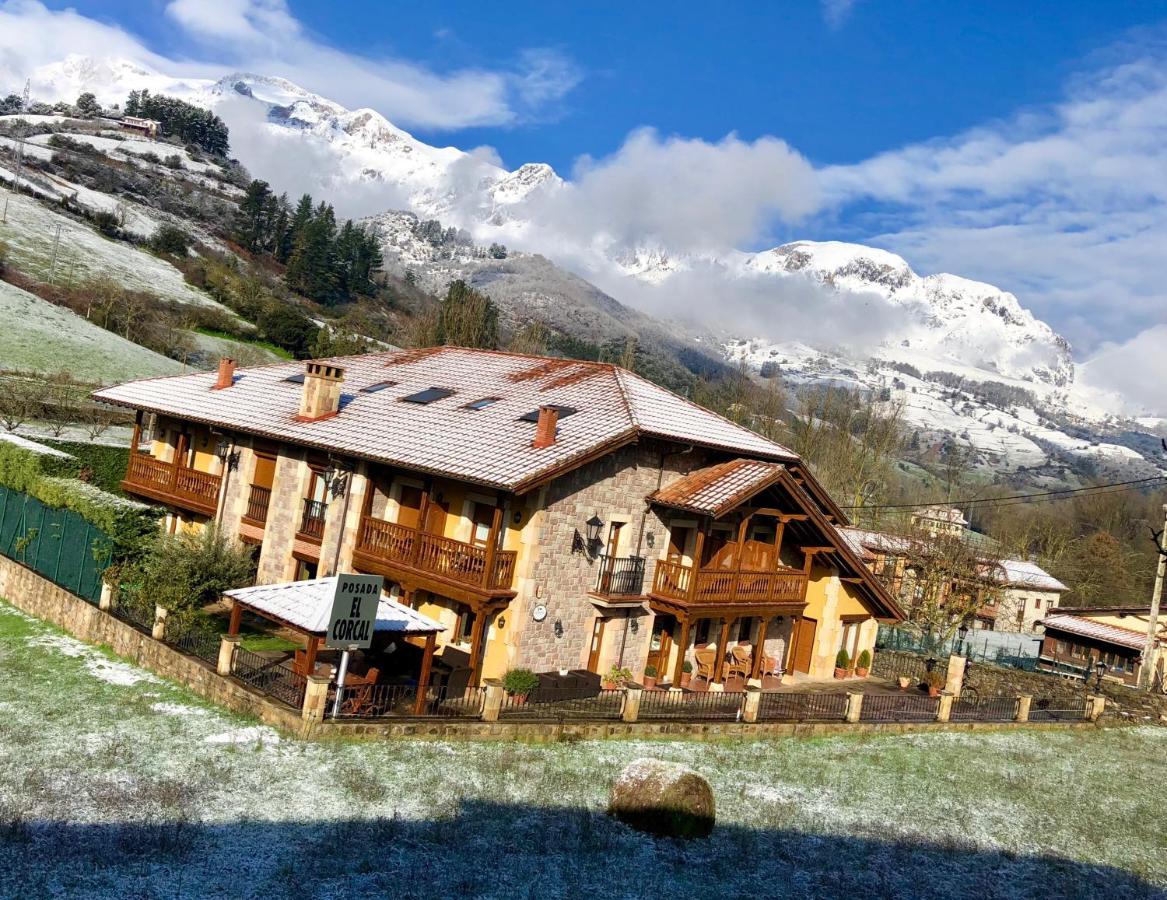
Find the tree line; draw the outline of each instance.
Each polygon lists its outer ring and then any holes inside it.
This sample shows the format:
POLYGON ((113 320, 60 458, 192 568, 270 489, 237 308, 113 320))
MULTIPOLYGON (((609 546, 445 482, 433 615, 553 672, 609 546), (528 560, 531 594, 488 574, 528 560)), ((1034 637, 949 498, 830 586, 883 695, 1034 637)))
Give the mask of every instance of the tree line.
POLYGON ((333 207, 325 202, 315 203, 310 195, 304 193, 293 210, 286 194, 275 195, 266 181, 252 180, 239 206, 232 231, 233 238, 250 252, 269 256, 285 266, 285 282, 291 290, 327 305, 354 299, 359 295, 372 296, 376 293, 375 277, 383 265, 377 235, 347 219, 339 228, 333 207))
POLYGON ((163 95, 151 95, 147 89, 131 92, 125 106, 125 115, 157 120, 160 124, 160 133, 164 136, 178 136, 184 143, 193 144, 212 154, 225 156, 229 149, 229 132, 225 123, 212 112, 181 100, 163 95))

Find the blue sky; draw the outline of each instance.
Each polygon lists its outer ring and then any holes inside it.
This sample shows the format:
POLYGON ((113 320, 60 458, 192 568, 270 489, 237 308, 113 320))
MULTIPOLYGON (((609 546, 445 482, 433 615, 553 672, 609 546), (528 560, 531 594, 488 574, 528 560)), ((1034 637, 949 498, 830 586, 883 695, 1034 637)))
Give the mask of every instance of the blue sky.
POLYGON ((429 143, 486 149, 511 169, 525 162, 548 162, 573 183, 581 219, 629 240, 679 251, 755 250, 798 238, 867 242, 902 255, 921 274, 946 271, 1001 286, 1073 343, 1079 361, 1097 356, 1111 386, 1158 398, 1167 379, 1167 293, 1162 276, 1167 224, 1167 2, 1073 0, 945 2, 917 0, 808 0, 771 3, 557 4, 543 2, 410 4, 351 0, 0 0, 0 75, 15 83, 24 72, 73 54, 131 57, 170 75, 218 77, 234 69, 281 75, 351 108, 370 106, 429 143))

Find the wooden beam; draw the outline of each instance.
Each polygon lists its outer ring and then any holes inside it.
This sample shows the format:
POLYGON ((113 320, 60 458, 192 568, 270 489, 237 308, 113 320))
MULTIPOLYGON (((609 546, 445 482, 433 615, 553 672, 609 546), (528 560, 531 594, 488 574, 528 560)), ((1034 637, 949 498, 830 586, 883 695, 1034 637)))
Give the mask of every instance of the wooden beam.
POLYGON ((475 687, 480 686, 480 682, 484 651, 483 640, 485 628, 485 623, 489 613, 486 609, 481 609, 475 613, 471 636, 471 669, 470 686, 475 687))
POLYGON ((230 616, 228 634, 230 636, 238 636, 241 623, 242 607, 238 602, 234 602, 232 608, 230 616))
POLYGON ((494 565, 502 532, 501 528, 503 515, 502 499, 500 495, 496 500, 496 504, 493 511, 491 527, 488 535, 483 577, 483 587, 488 588, 492 585, 494 565))
POLYGON ((693 564, 690 570, 690 581, 687 594, 689 600, 692 601, 695 596, 698 577, 701 568, 703 551, 707 524, 703 523, 699 528, 696 535, 693 564))
POLYGON ((316 659, 321 638, 319 636, 308 634, 307 639, 305 658, 305 675, 313 675, 315 672, 316 659))
POLYGON ((722 680, 724 667, 725 655, 727 651, 728 637, 729 629, 731 621, 728 617, 723 617, 718 643, 717 656, 715 662, 714 681, 720 683, 722 680))
POLYGON ((754 648, 754 656, 751 674, 751 679, 757 679, 760 677, 762 664, 765 653, 764 645, 769 617, 761 616, 757 637, 754 648))
POLYGON ((784 674, 792 671, 796 640, 799 632, 799 623, 802 617, 800 616, 791 616, 791 622, 790 637, 786 644, 785 653, 785 658, 783 662, 783 672, 784 674))
POLYGON ((436 636, 433 632, 426 636, 426 641, 418 680, 417 697, 415 709, 415 714, 419 716, 424 715, 427 699, 427 694, 432 666, 432 662, 436 640, 436 636))
POLYGON ((689 642, 691 623, 688 617, 681 619, 681 624, 680 641, 678 645, 678 654, 674 669, 672 687, 680 687, 683 673, 683 668, 689 642))

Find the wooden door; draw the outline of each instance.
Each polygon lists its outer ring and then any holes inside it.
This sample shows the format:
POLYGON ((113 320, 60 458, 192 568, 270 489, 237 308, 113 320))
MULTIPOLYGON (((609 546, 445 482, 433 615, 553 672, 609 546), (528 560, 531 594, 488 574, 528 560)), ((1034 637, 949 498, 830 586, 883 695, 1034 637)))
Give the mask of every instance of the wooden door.
POLYGON ((446 521, 450 506, 449 501, 444 500, 440 502, 432 499, 427 511, 426 521, 421 529, 432 535, 444 536, 446 521))
POLYGON ((471 542, 474 546, 487 547, 495 511, 495 506, 474 501, 472 505, 472 521, 471 542))
POLYGON ((604 631, 607 619, 601 617, 597 617, 594 623, 589 652, 589 656, 587 665, 588 671, 598 674, 601 674, 599 669, 603 638, 604 631))
POLYGON ((676 622, 672 616, 658 616, 655 622, 647 662, 654 665, 657 671, 659 679, 664 680, 670 679, 673 673, 669 666, 673 641, 672 632, 676 622))
POLYGON ((679 564, 683 564, 693 530, 691 526, 670 526, 669 541, 667 552, 667 561, 679 564))
POLYGON ((811 665, 817 628, 817 621, 809 618, 796 619, 793 637, 793 646, 791 654, 791 668, 797 672, 809 673, 811 665))
POLYGON ((612 581, 617 558, 621 531, 625 523, 621 522, 614 522, 610 525, 608 538, 605 550, 605 557, 600 582, 600 589, 602 593, 610 593, 612 589, 612 581))
POLYGON ((408 485, 401 485, 399 495, 399 504, 397 514, 397 524, 410 528, 417 528, 419 524, 419 519, 422 500, 422 492, 420 488, 408 485))

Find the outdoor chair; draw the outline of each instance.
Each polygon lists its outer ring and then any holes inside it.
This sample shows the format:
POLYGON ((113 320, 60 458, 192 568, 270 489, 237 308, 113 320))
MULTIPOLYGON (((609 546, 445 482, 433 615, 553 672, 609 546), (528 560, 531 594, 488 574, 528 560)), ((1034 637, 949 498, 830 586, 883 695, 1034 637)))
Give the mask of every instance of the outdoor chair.
POLYGON ((731 678, 736 675, 746 679, 750 678, 752 667, 752 652, 750 644, 738 644, 731 649, 730 656, 725 673, 727 678, 731 678))
POLYGON ((697 680, 703 680, 708 683, 712 682, 715 673, 716 655, 716 649, 713 648, 697 649, 694 654, 697 663, 696 670, 693 677, 697 680))

